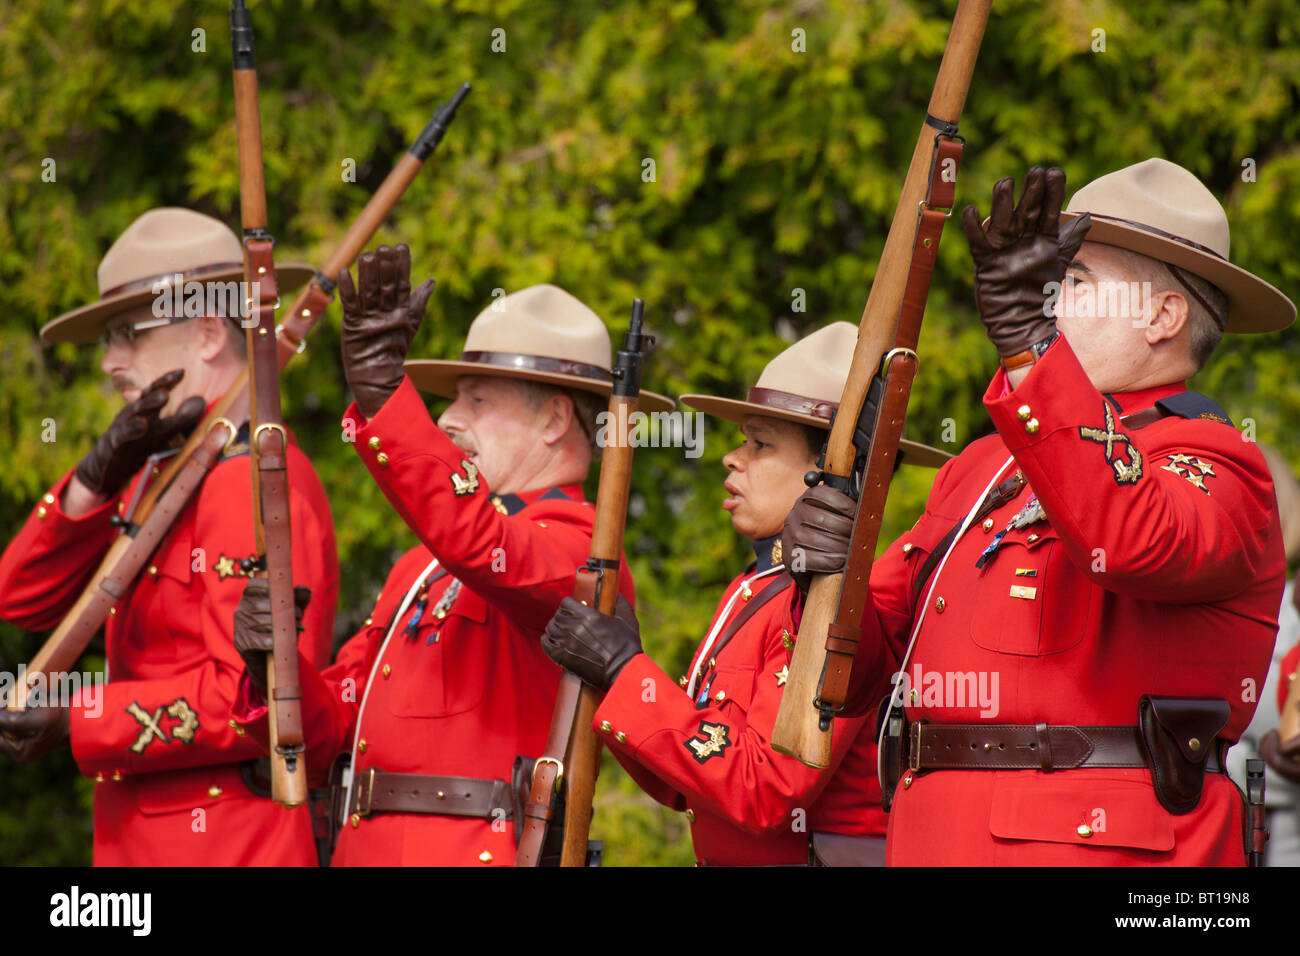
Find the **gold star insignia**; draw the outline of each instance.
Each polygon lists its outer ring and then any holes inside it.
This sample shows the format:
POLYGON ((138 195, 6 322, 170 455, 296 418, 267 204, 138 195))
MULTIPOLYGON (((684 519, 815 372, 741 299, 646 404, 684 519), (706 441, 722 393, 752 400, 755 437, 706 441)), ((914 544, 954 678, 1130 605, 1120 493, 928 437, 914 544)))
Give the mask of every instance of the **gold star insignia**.
POLYGON ((788 666, 783 666, 783 668, 774 675, 776 679, 777 685, 779 687, 785 686, 788 679, 788 666))
POLYGON ((223 555, 221 555, 218 561, 214 564, 213 568, 218 574, 219 580, 223 580, 228 577, 237 575, 239 573, 236 569, 233 559, 223 555))
POLYGON ((1194 456, 1183 454, 1171 454, 1166 456, 1170 464, 1162 466, 1162 470, 1167 470, 1185 479, 1200 490, 1207 494, 1211 493, 1205 482, 1205 477, 1216 477, 1211 463, 1205 462, 1194 456))
POLYGON ((782 563, 782 542, 779 538, 772 546, 771 551, 771 560, 773 565, 778 565, 782 563))

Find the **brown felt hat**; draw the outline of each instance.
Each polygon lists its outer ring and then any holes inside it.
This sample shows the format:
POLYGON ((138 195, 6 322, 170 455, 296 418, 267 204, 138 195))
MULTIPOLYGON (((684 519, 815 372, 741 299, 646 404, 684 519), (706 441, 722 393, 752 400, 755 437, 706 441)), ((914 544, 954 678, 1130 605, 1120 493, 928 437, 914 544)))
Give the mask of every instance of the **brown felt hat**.
POLYGON ((1193 173, 1165 159, 1153 158, 1100 177, 1077 191, 1061 214, 1063 224, 1084 211, 1092 213, 1092 224, 1085 240, 1133 251, 1179 267, 1212 283, 1226 295, 1229 301, 1225 331, 1236 333, 1264 333, 1284 329, 1294 322, 1297 307, 1274 286, 1229 262, 1229 224, 1223 207, 1193 173))
MULTIPOLYGON (((851 364, 857 340, 857 327, 847 322, 836 322, 809 335, 790 346, 768 363, 745 401, 714 396, 691 394, 680 397, 683 404, 729 421, 740 422, 748 415, 760 415, 829 430, 831 415, 838 407, 851 364)), ((954 456, 937 448, 904 439, 900 442, 900 455, 904 464, 938 467, 954 456)))
MULTIPOLYGON (((554 285, 544 284, 528 287, 502 297, 483 310, 472 322, 459 360, 407 360, 405 372, 419 389, 441 396, 455 399, 460 376, 481 375, 530 380, 609 396, 612 390, 610 335, 603 320, 576 297, 554 285)), ((642 389, 638 407, 647 412, 672 410, 676 405, 669 397, 642 389)))
MULTIPOLYGON (((243 248, 235 233, 224 223, 209 216, 183 208, 165 207, 148 211, 132 222, 107 251, 97 271, 100 300, 58 316, 41 328, 41 337, 48 342, 94 343, 114 316, 155 300, 154 288, 160 282, 171 282, 173 275, 182 274, 185 281, 236 281, 244 279, 243 248)), ((297 288, 309 281, 316 270, 302 263, 276 264, 276 282, 281 293, 297 288)))

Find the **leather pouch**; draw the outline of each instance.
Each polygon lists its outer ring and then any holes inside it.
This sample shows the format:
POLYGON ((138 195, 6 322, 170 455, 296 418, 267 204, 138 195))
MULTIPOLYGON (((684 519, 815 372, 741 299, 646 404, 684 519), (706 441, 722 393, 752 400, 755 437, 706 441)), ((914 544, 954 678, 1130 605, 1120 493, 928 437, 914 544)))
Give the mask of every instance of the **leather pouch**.
POLYGON ((1157 799, 1166 810, 1176 815, 1188 814, 1197 806, 1202 792, 1206 762, 1216 746, 1217 735, 1227 724, 1232 710, 1226 700, 1164 697, 1143 695, 1139 702, 1138 721, 1143 750, 1153 777, 1157 799))

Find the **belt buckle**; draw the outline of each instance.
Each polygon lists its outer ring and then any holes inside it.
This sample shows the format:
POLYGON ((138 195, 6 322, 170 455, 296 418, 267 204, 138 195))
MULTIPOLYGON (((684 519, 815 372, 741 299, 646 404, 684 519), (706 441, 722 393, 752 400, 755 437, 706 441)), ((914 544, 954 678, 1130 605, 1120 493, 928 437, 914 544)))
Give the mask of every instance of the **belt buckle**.
POLYGON ((371 767, 358 779, 357 806, 355 812, 358 816, 364 818, 372 814, 371 806, 375 781, 376 767, 371 767))
POLYGON ((536 759, 532 772, 532 781, 534 785, 538 768, 542 763, 549 763, 554 765, 557 769, 557 775, 553 785, 555 789, 559 788, 562 782, 564 774, 564 767, 563 762, 555 758, 544 756, 536 759))
POLYGON ((908 766, 911 771, 916 772, 920 770, 920 749, 923 724, 919 721, 912 723, 910 730, 910 735, 908 759, 908 766))

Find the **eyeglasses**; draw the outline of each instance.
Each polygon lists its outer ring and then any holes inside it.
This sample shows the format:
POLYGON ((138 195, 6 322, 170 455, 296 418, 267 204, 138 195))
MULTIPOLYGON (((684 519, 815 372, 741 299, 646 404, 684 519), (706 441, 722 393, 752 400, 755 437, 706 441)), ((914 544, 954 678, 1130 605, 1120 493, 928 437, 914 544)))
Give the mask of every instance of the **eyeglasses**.
POLYGON ((126 323, 107 329, 99 338, 99 343, 106 349, 115 345, 122 346, 132 346, 135 340, 142 332, 161 327, 186 321, 194 316, 181 316, 177 317, 155 319, 132 323, 126 323))

